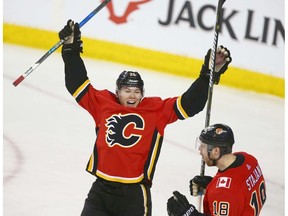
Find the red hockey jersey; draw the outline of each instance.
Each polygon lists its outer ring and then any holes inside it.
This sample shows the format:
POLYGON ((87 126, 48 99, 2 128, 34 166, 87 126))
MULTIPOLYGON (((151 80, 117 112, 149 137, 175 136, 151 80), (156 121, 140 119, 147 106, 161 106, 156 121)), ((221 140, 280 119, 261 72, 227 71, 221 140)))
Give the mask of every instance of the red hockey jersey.
MULTIPOLYGON (((107 90, 100 91, 95 89, 90 85, 88 90, 78 103, 89 112, 94 119, 96 125, 97 137, 96 143, 94 149, 87 166, 87 171, 106 180, 124 183, 133 183, 142 182, 151 183, 157 160, 159 156, 162 141, 166 125, 177 120, 178 118, 174 110, 174 105, 180 97, 169 98, 164 100, 158 97, 144 98, 137 108, 126 107, 119 104, 115 95, 107 90)), ((183 112, 180 106, 178 111, 183 112)), ((184 112, 183 116, 187 115, 184 112)))
POLYGON ((163 100, 159 97, 144 97, 137 108, 127 107, 120 105, 115 94, 107 90, 96 90, 91 84, 83 61, 78 52, 71 51, 63 54, 62 56, 65 63, 65 84, 67 89, 80 105, 90 113, 94 120, 97 136, 93 152, 87 165, 87 171, 96 176, 109 181, 125 183, 145 183, 151 185, 156 165, 161 148, 165 127, 178 119, 182 120, 195 115, 204 109, 208 96, 209 79, 202 73, 182 95, 178 97, 168 98, 163 100))
POLYGON ((216 215, 227 216, 225 215, 234 216, 255 216, 259 215, 261 209, 266 200, 266 186, 262 171, 257 161, 253 156, 243 152, 233 153, 237 156, 236 163, 232 164, 229 168, 223 171, 218 171, 216 175, 206 188, 206 193, 203 201, 204 213, 212 216, 216 215))

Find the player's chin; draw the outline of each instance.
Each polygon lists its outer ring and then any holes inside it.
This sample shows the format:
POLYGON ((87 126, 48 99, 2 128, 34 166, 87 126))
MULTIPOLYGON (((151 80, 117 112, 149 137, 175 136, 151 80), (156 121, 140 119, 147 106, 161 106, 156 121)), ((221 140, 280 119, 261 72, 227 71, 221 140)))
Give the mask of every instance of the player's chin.
POLYGON ((208 167, 214 166, 213 163, 213 161, 209 159, 204 159, 205 163, 208 167))

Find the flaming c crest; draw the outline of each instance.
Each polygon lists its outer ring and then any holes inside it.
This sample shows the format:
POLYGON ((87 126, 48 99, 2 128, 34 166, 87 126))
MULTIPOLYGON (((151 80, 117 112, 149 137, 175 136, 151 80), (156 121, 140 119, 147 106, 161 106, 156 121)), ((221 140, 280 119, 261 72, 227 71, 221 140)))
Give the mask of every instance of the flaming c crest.
POLYGON ((109 147, 113 147, 114 145, 118 145, 122 147, 127 148, 131 147, 137 144, 141 138, 142 136, 142 131, 144 128, 144 122, 143 118, 139 115, 135 114, 130 114, 124 115, 120 114, 116 115, 115 114, 105 120, 107 121, 106 122, 105 126, 107 127, 106 134, 106 143, 107 143, 109 147))

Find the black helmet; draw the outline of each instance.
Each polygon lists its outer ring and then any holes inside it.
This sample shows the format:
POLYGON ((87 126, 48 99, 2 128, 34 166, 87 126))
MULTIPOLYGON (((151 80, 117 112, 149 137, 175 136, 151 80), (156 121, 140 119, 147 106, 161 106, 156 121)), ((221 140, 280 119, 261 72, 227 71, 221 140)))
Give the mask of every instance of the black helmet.
POLYGON ((203 143, 213 146, 224 147, 232 147, 232 146, 234 143, 234 137, 232 129, 228 126, 224 124, 214 124, 202 130, 200 135, 199 138, 203 143))
POLYGON ((143 80, 141 78, 140 74, 138 72, 134 71, 123 71, 119 76, 116 82, 117 90, 120 90, 123 86, 132 87, 136 87, 140 89, 142 94, 143 94, 144 84, 143 80))

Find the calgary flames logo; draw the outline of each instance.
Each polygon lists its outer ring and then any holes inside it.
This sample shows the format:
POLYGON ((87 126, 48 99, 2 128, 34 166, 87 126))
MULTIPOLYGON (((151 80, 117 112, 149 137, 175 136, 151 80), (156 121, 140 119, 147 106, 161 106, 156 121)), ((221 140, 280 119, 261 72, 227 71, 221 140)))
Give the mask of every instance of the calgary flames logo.
POLYGON ((219 135, 222 134, 224 132, 226 132, 221 128, 216 128, 215 132, 217 132, 215 133, 219 135))
MULTIPOLYGON (((139 5, 144 4, 151 1, 152 0, 132 0, 128 1, 126 0, 124 1, 129 3, 128 4, 122 15, 116 15, 113 2, 112 0, 111 1, 107 6, 108 9, 110 14, 109 19, 115 23, 118 24, 126 23, 127 21, 128 16, 133 12, 138 9, 139 9, 139 5)), ((120 1, 118 0, 117 0, 118 2, 120 1)))
POLYGON ((142 131, 144 128, 144 121, 141 116, 140 116, 136 114, 129 114, 125 115, 119 114, 117 115, 113 115, 106 120, 106 125, 107 129, 106 132, 106 143, 107 143, 109 147, 113 147, 114 145, 118 145, 125 148, 131 147, 137 144, 141 138, 142 136, 142 131))

